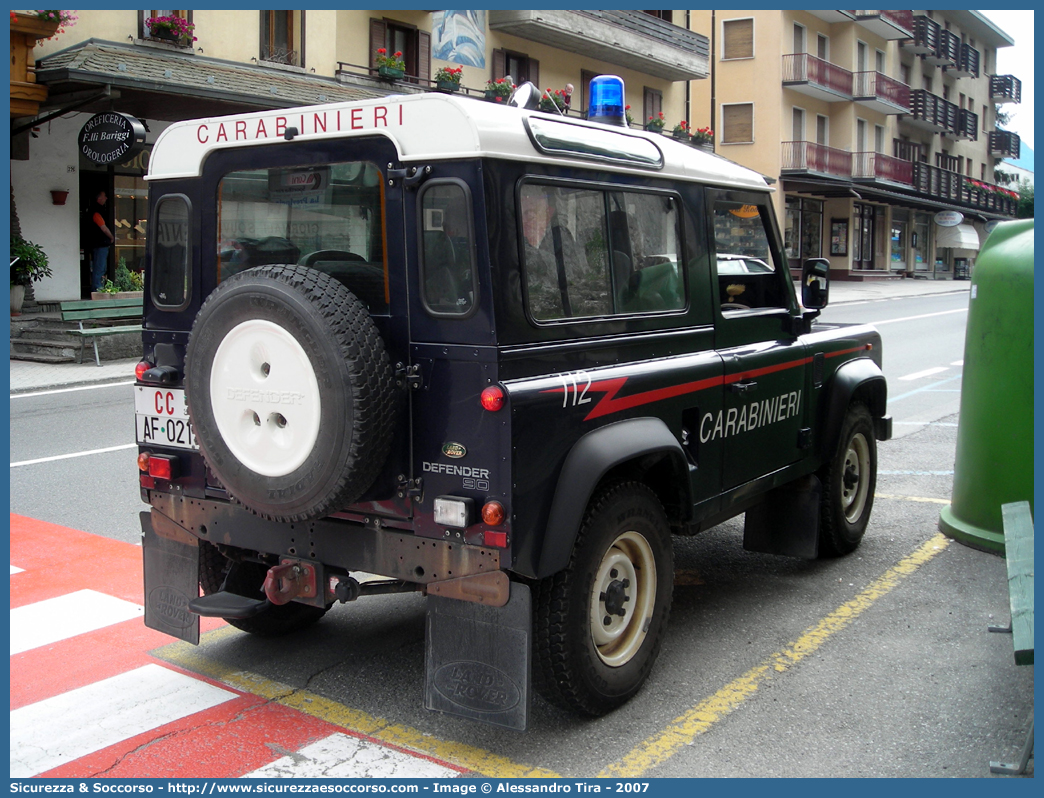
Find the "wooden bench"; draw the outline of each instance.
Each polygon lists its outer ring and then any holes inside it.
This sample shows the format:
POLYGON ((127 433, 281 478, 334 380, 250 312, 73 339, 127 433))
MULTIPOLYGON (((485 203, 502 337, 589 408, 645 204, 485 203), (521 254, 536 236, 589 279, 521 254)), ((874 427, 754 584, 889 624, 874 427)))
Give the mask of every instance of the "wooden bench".
MULTIPOLYGON (((989 625, 989 631, 1011 633, 1016 665, 1032 665, 1034 661, 1034 530, 1029 502, 1023 501, 1003 505, 1002 510, 1011 620, 1008 626, 989 625)), ((992 773, 1011 775, 1020 775, 1024 773, 1034 746, 1034 726, 1032 722, 1019 764, 992 761, 989 768, 992 773)))
POLYGON ((60 303, 62 321, 77 321, 80 329, 66 331, 71 335, 80 337, 81 342, 79 363, 82 363, 85 343, 89 338, 93 345, 96 365, 101 366, 97 341, 99 337, 136 332, 140 332, 143 301, 141 297, 94 300, 67 301, 60 303), (139 321, 135 324, 112 325, 84 327, 84 321, 131 319, 136 317, 139 321))

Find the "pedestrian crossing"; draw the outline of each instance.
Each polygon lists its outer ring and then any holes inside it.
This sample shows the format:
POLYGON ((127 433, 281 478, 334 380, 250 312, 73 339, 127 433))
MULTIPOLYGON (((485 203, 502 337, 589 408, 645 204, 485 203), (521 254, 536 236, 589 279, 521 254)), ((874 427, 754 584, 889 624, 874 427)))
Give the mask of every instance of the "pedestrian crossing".
MULTIPOLYGON (((428 756, 386 744, 284 705, 172 666, 149 653, 171 642, 169 637, 144 627, 141 547, 11 514, 10 637, 11 649, 10 776, 60 778, 436 778, 457 777, 467 769, 428 756)), ((203 619, 203 633, 223 625, 218 619, 203 619)))

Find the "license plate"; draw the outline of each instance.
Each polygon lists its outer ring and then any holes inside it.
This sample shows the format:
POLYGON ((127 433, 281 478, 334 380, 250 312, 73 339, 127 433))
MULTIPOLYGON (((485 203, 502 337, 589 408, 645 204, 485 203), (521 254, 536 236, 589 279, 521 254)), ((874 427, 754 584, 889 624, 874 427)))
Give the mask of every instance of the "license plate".
POLYGON ((157 445, 196 450, 198 447, 190 424, 184 390, 180 389, 135 386, 136 439, 140 445, 157 445))

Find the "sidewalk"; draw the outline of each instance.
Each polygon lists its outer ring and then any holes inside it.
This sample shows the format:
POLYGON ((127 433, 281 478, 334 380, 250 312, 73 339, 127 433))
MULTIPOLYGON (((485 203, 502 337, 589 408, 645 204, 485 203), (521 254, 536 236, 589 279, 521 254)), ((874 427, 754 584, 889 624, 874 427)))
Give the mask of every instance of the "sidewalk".
MULTIPOLYGON (((10 360, 10 391, 12 395, 44 390, 117 382, 132 381, 138 358, 103 362, 99 368, 90 359, 82 363, 48 364, 10 360)), ((904 279, 898 280, 854 282, 834 281, 830 283, 830 304, 834 306, 849 303, 969 291, 970 281, 904 279)))

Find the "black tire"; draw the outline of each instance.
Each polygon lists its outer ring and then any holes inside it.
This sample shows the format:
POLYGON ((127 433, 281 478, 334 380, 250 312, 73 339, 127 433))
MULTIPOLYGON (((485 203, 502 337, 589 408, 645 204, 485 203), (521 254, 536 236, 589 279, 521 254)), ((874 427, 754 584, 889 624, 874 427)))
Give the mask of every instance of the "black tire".
POLYGON ((297 521, 320 517, 358 500, 380 472, 390 447, 398 401, 394 374, 384 344, 363 303, 336 280, 311 268, 293 265, 268 265, 246 270, 221 283, 204 303, 195 320, 186 355, 186 392, 190 416, 203 458, 234 501, 270 520, 297 521))
MULTIPOLYGON (((259 599, 265 598, 262 587, 268 569, 263 564, 252 562, 235 562, 224 557, 214 544, 202 541, 200 545, 200 568, 199 579, 203 594, 208 595, 219 591, 222 587, 234 594, 259 599)), ((229 624, 245 632, 262 637, 276 637, 296 631, 315 623, 325 615, 328 609, 292 602, 282 605, 275 605, 259 615, 245 619, 223 619, 229 624)))
POLYGON ((646 680, 658 655, 669 614, 673 588, 673 551, 668 520, 655 494, 644 484, 630 482, 609 486, 596 493, 589 504, 567 569, 538 583, 535 613, 534 687, 551 703, 590 716, 601 716, 630 700, 646 680))
POLYGON ((876 442, 872 417, 866 406, 860 403, 853 403, 849 408, 842 426, 836 450, 832 459, 821 468, 819 475, 823 487, 820 512, 819 557, 833 557, 845 555, 855 550, 861 542, 871 514, 876 486, 877 462, 876 442))

